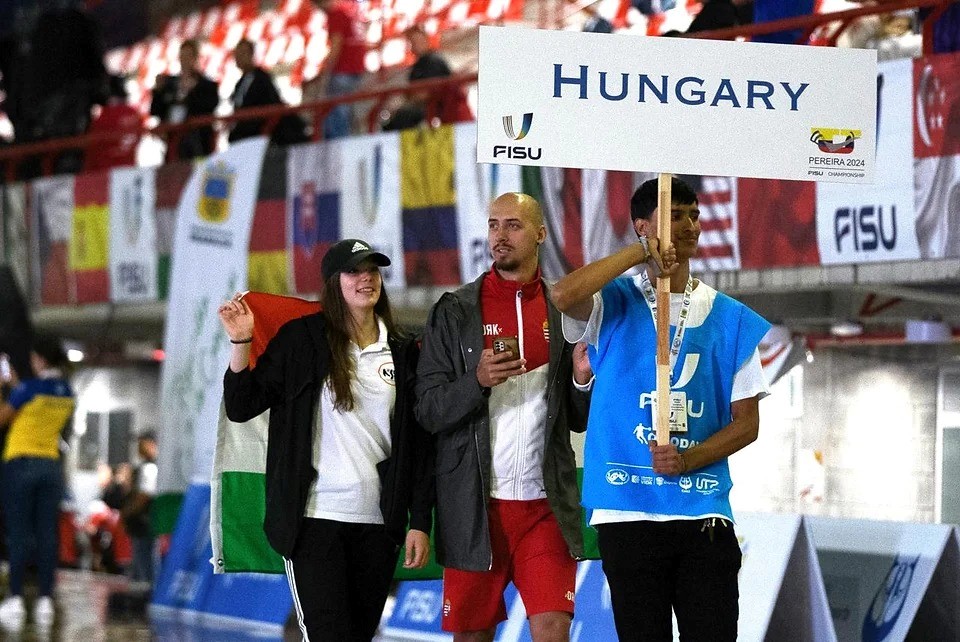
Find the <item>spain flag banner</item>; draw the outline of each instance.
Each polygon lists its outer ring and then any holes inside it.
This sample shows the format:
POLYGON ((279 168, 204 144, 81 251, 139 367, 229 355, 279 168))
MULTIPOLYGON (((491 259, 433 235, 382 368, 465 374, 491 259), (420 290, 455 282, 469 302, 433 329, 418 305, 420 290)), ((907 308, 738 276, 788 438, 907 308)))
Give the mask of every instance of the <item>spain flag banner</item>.
POLYGON ((33 253, 36 271, 40 275, 36 297, 42 305, 55 305, 109 302, 109 175, 106 171, 82 175, 41 179, 34 182, 31 191, 31 212, 32 226, 35 231, 33 253))

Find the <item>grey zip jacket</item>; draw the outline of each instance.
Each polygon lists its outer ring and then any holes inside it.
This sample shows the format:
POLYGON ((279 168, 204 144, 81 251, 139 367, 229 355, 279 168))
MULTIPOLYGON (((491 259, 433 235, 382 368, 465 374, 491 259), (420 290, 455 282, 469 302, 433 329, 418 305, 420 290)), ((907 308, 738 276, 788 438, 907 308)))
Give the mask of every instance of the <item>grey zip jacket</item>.
MULTIPOLYGON (((428 318, 417 372, 415 417, 425 430, 436 435, 436 552, 438 562, 446 567, 474 571, 487 571, 493 566, 487 512, 491 472, 491 439, 488 408, 489 390, 480 386, 476 374, 483 346, 480 294, 484 274, 474 281, 442 296, 432 309, 428 318)), ((549 505, 557 519, 572 557, 579 560, 583 555, 580 500, 575 458, 570 442, 570 431, 585 431, 589 395, 574 388, 572 373, 572 345, 562 339, 560 314, 549 299, 548 288, 544 281, 551 341, 548 371, 547 426, 545 437, 543 479, 549 505)))

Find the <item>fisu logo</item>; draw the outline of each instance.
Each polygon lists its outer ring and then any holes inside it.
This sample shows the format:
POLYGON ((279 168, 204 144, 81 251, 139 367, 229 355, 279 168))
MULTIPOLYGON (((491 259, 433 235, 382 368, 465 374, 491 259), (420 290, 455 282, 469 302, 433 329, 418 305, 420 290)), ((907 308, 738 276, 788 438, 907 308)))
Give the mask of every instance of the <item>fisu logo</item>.
POLYGON ((676 383, 671 387, 675 389, 679 389, 687 385, 692 379, 699 365, 700 353, 688 353, 685 357, 681 371, 676 383))
POLYGON ((513 119, 512 115, 504 116, 502 118, 504 133, 510 138, 518 141, 524 138, 529 132, 532 125, 533 112, 523 114, 521 125, 519 132, 515 132, 513 125, 513 119))
MULTIPOLYGON (((502 157, 508 160, 540 160, 542 156, 542 147, 537 148, 520 145, 494 145, 493 154, 494 159, 502 157)), ((512 115, 502 117, 503 130, 506 136, 514 141, 519 141, 527 136, 532 126, 533 112, 523 114, 519 132, 515 129, 512 115)))

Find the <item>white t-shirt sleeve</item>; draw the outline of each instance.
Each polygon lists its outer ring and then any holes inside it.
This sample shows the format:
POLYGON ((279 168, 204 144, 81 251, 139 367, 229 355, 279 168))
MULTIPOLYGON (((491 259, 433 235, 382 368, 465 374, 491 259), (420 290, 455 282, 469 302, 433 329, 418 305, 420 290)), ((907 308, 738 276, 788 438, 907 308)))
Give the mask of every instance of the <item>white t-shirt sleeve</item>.
POLYGON ((599 333, 603 315, 603 300, 601 295, 599 291, 593 295, 591 315, 587 321, 575 319, 566 315, 562 315, 562 330, 565 340, 571 343, 585 342, 596 347, 599 340, 599 333))
POLYGON ((139 472, 139 491, 151 497, 157 495, 158 475, 158 466, 154 463, 149 462, 142 465, 139 472))
POLYGON ((734 378, 731 395, 731 403, 736 401, 753 397, 759 395, 761 399, 771 394, 762 368, 759 351, 755 349, 753 354, 739 369, 734 378))

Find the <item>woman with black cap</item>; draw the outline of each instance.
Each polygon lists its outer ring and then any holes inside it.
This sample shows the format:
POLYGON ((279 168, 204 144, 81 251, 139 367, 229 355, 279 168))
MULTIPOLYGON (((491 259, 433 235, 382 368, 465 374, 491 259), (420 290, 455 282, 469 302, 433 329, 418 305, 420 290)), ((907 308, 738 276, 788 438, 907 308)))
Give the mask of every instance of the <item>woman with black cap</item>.
POLYGON ((290 321, 279 330, 251 370, 248 366, 254 327, 253 314, 239 293, 217 311, 232 345, 231 361, 223 382, 226 414, 234 422, 246 421, 269 409, 264 531, 271 546, 283 556, 301 630, 306 640, 371 640, 376 631, 389 590, 400 544, 406 544, 405 568, 419 568, 427 564, 434 497, 432 447, 428 436, 413 419, 413 387, 418 351, 415 340, 400 333, 394 323, 379 268, 390 265, 390 260, 359 239, 346 239, 332 246, 322 260, 322 312, 290 321))

